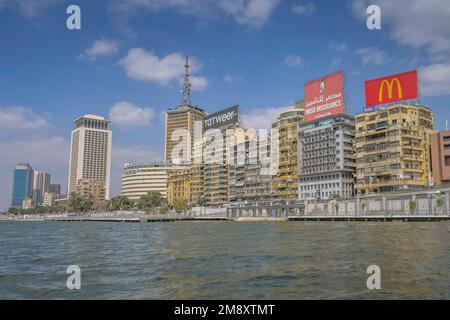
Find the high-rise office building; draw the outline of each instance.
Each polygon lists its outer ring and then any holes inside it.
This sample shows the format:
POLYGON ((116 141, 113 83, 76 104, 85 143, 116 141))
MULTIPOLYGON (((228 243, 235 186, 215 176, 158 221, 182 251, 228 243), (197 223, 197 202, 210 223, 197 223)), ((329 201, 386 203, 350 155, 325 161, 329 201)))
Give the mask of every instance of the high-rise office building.
POLYGON ((357 193, 362 195, 376 193, 391 192, 408 189, 420 189, 429 185, 430 165, 431 133, 434 133, 434 115, 431 109, 417 105, 396 104, 374 111, 356 115, 356 171, 357 179, 356 183, 357 193))
POLYGON ((76 128, 72 131, 71 140, 69 175, 68 191, 69 195, 77 190, 78 181, 85 179, 91 179, 103 184, 105 191, 105 198, 109 200, 110 176, 112 137, 112 133, 108 128, 110 121, 101 116, 89 114, 78 118, 74 121, 76 128))
POLYGON ((193 162, 194 152, 194 145, 196 141, 200 139, 203 132, 203 121, 205 117, 205 111, 198 107, 192 105, 190 95, 191 84, 190 83, 189 64, 187 56, 186 59, 184 83, 182 93, 182 100, 180 105, 173 109, 169 109, 166 113, 165 128, 165 162, 179 164, 189 162, 193 162), (182 149, 188 150, 189 154, 176 154, 175 156, 172 154, 175 147, 180 144, 181 138, 187 147, 182 149), (195 132, 198 136, 194 136, 195 132))
POLYGON ((272 130, 277 132, 279 145, 278 146, 278 172, 272 178, 272 191, 275 200, 298 200, 298 194, 299 179, 298 170, 298 153, 299 125, 303 123, 304 115, 304 101, 297 101, 294 107, 283 112, 278 116, 277 120, 272 123, 272 130))
POLYGON ((22 208, 24 199, 31 199, 33 194, 33 182, 34 176, 32 167, 28 164, 24 163, 20 163, 15 166, 13 181, 12 198, 11 207, 22 208))
POLYGON ((300 183, 299 188, 299 200, 303 201, 320 200, 327 200, 333 197, 350 197, 354 195, 354 178, 356 166, 356 162, 354 146, 355 132, 355 121, 353 116, 342 114, 343 115, 332 116, 309 122, 300 126, 299 131, 299 176, 300 183))
POLYGON ((44 194, 50 190, 50 182, 51 176, 47 173, 43 171, 34 171, 33 190, 33 199, 34 205, 39 206, 43 204, 44 198, 44 194))
POLYGON ((49 188, 49 192, 54 194, 58 196, 61 194, 61 185, 59 184, 50 184, 49 188))

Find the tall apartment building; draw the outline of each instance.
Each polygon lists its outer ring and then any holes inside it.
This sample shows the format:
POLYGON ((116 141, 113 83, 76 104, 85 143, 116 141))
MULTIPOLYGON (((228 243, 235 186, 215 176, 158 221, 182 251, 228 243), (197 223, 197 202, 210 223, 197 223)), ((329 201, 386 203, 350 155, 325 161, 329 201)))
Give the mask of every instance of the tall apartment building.
POLYGON ((353 116, 341 114, 341 115, 328 117, 301 125, 299 129, 299 178, 300 182, 299 191, 299 200, 303 201, 322 200, 327 200, 334 196, 345 197, 349 197, 354 196, 354 179, 356 167, 356 159, 354 146, 355 132, 355 121, 353 116))
POLYGON ((304 101, 297 101, 294 107, 281 113, 278 117, 277 120, 272 123, 272 129, 278 132, 279 151, 278 160, 278 173, 272 177, 272 190, 274 198, 278 200, 298 200, 298 194, 299 179, 298 172, 298 141, 299 125, 303 123, 304 115, 304 101))
POLYGON ((252 141, 245 141, 233 146, 233 163, 230 167, 230 176, 229 181, 230 191, 229 202, 243 202, 268 201, 272 199, 271 189, 270 160, 270 140, 266 143, 254 140, 252 141), (264 161, 262 157, 266 157, 269 161, 264 161))
POLYGON ((163 197, 167 197, 168 171, 178 167, 169 163, 160 163, 141 165, 134 165, 131 163, 126 163, 124 167, 124 173, 122 176, 121 195, 126 196, 131 200, 136 201, 151 191, 160 192, 163 197))
POLYGON ((103 184, 105 191, 105 198, 109 200, 111 159, 112 139, 112 132, 108 128, 110 121, 101 116, 88 114, 74 120, 76 127, 72 132, 71 137, 70 163, 69 168, 69 176, 68 191, 69 195, 76 190, 78 182, 83 179, 91 179, 103 184))
POLYGON ((32 199, 33 191, 33 178, 34 180, 33 168, 28 164, 24 163, 20 163, 15 166, 13 180, 12 197, 11 207, 22 208, 24 200, 28 199, 32 199))
POLYGON ((43 205, 44 199, 44 193, 49 192, 50 186, 50 182, 51 176, 47 173, 43 171, 34 171, 33 190, 33 199, 34 205, 38 206, 43 205))
POLYGON ((434 184, 439 186, 450 183, 450 131, 448 130, 432 134, 431 139, 431 154, 432 176, 434 184))
POLYGON ((231 148, 237 141, 238 129, 244 130, 243 126, 239 118, 239 106, 233 106, 233 107, 222 110, 212 114, 205 118, 205 125, 204 166, 203 171, 204 183, 203 194, 204 202, 210 206, 217 206, 229 204, 229 187, 230 163, 231 161, 230 156, 231 148))
POLYGON ((377 111, 360 114, 356 116, 356 152, 357 182, 356 186, 358 194, 366 194, 392 192, 407 189, 416 189, 428 186, 430 171, 430 163, 431 135, 434 131, 434 116, 432 110, 424 106, 399 104, 381 108, 377 111))

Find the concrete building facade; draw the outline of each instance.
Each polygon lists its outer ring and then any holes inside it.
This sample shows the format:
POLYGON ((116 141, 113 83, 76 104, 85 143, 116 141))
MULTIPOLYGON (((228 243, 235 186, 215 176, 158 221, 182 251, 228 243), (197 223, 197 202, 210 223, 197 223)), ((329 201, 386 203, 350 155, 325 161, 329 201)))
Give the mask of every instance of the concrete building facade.
POLYGON ((277 132, 279 144, 278 147, 278 171, 272 178, 272 190, 274 198, 280 200, 297 200, 299 183, 298 174, 298 141, 299 125, 303 124, 304 114, 304 101, 298 101, 294 107, 283 112, 278 116, 277 120, 272 123, 272 130, 277 132))
POLYGON ((165 162, 168 163, 182 164, 182 162, 191 161, 194 155, 194 148, 196 139, 201 138, 203 131, 203 123, 205 116, 205 111, 195 106, 185 105, 180 105, 173 109, 171 109, 166 112, 165 128, 165 162), (173 150, 180 142, 179 134, 180 130, 184 130, 190 135, 187 137, 183 136, 184 142, 189 144, 188 147, 191 153, 189 156, 180 154, 178 154, 174 160, 173 155, 173 150), (198 134, 199 138, 194 136, 194 132, 198 134), (189 139, 189 141, 184 140, 185 139, 189 139), (180 160, 184 158, 184 161, 180 160))
POLYGON ((355 121, 353 116, 341 114, 341 115, 328 117, 301 125, 299 135, 299 200, 303 201, 320 200, 327 200, 333 197, 349 197, 354 196, 354 181, 356 166, 356 159, 354 146, 355 132, 355 121))
POLYGON ((76 190, 79 180, 86 179, 95 180, 104 185, 105 193, 105 198, 109 200, 111 160, 112 140, 112 132, 108 128, 110 121, 100 116, 88 114, 79 118, 74 121, 76 128, 72 131, 71 142, 68 191, 69 195, 76 190))
POLYGON ((122 196, 126 196, 131 200, 136 201, 151 191, 160 192, 162 196, 166 198, 167 196, 168 171, 176 168, 178 166, 168 163, 160 163, 140 165, 134 165, 131 163, 126 163, 124 167, 124 174, 122 175, 121 194, 122 196))
POLYGON ((432 178, 433 183, 439 186, 447 184, 450 184, 450 130, 439 132, 431 135, 431 156, 432 178))
POLYGON ((44 194, 50 190, 50 182, 51 176, 47 173, 43 171, 34 171, 33 190, 33 201, 35 206, 38 206, 43 205, 44 199, 44 194))
POLYGON ((272 187, 270 171, 270 162, 265 162, 262 158, 270 159, 270 140, 263 142, 257 141, 255 136, 255 140, 243 142, 232 147, 233 163, 230 167, 230 176, 229 181, 230 189, 229 202, 245 202, 268 201, 272 200, 272 187))
POLYGON ((391 192, 402 190, 423 188, 429 186, 430 164, 431 136, 434 131, 434 115, 431 109, 423 106, 400 104, 396 104, 387 107, 383 107, 376 111, 360 114, 355 117, 356 123, 356 140, 357 194, 364 195, 376 193, 391 192))

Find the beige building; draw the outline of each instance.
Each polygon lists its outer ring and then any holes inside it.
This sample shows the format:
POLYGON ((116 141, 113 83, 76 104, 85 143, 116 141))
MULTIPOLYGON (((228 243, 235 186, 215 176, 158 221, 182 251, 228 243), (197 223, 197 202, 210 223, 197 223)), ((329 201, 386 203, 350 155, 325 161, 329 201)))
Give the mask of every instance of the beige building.
POLYGON ((188 161, 192 161, 194 154, 194 144, 196 140, 200 139, 203 132, 203 121, 205 117, 205 112, 200 108, 188 105, 181 105, 166 112, 165 129, 165 163, 171 163, 180 164, 188 161), (180 143, 181 137, 188 144, 187 148, 191 151, 189 155, 177 154, 175 159, 172 158, 172 151, 180 143), (188 136, 183 136, 182 132, 187 132, 188 136), (194 136, 194 131, 199 136, 197 137, 194 136))
POLYGON ((450 130, 444 131, 432 134, 431 139, 431 148, 432 180, 434 184, 439 186, 450 183, 450 130))
POLYGON ((57 198, 58 200, 58 195, 54 193, 49 192, 45 192, 43 198, 43 206, 46 207, 54 207, 56 203, 57 198))
POLYGON ((430 164, 431 136, 434 132, 434 116, 432 110, 424 106, 399 104, 383 107, 376 111, 356 115, 356 185, 357 193, 363 195, 377 193, 392 192, 409 189, 418 189, 429 186, 430 164))
POLYGON ((243 125, 239 117, 239 106, 234 106, 210 115, 205 119, 205 122, 213 122, 210 120, 223 119, 227 119, 227 121, 214 125, 209 128, 205 126, 204 164, 203 171, 204 182, 203 193, 203 198, 206 205, 211 206, 220 206, 229 204, 230 190, 230 185, 229 181, 230 175, 230 164, 232 160, 230 157, 232 150, 231 148, 239 141, 239 138, 244 129, 243 125), (230 115, 228 118, 223 115, 230 115))
POLYGON ((300 126, 303 122, 304 116, 304 101, 298 101, 294 107, 283 112, 278 116, 277 120, 272 123, 272 130, 277 132, 278 138, 278 173, 272 177, 272 191, 275 199, 280 200, 297 200, 298 198, 299 179, 298 156, 299 124, 300 126))
POLYGON ((94 205, 94 207, 98 207, 105 199, 105 189, 104 185, 100 182, 94 179, 83 179, 79 180, 74 192, 84 197, 91 197, 94 205))
POLYGON ((44 197, 44 193, 49 191, 50 187, 50 182, 51 176, 47 173, 43 171, 34 171, 33 188, 33 201, 35 206, 39 206, 43 205, 44 197))
POLYGON ((68 191, 69 195, 76 190, 79 180, 88 179, 97 181, 105 187, 105 198, 109 200, 111 159, 112 137, 112 133, 108 128, 110 121, 100 116, 88 114, 79 118, 74 121, 76 128, 72 131, 71 138, 70 163, 69 168, 69 178, 68 191))
POLYGON ((142 165, 134 165, 131 163, 126 163, 124 167, 124 173, 122 176, 121 195, 126 196, 131 200, 136 201, 151 191, 160 192, 163 197, 167 197, 168 171, 179 167, 169 163, 162 163, 142 165))
POLYGON ((272 200, 271 183, 270 143, 265 143, 260 145, 259 141, 254 140, 241 143, 233 147, 233 163, 230 167, 230 176, 229 181, 230 191, 229 202, 245 202, 268 201, 272 200), (262 157, 267 157, 268 161, 263 161, 262 157), (264 154, 260 154, 262 150, 264 154))
POLYGON ((168 170, 167 195, 167 199, 169 204, 173 204, 174 200, 179 199, 185 199, 191 204, 198 201, 198 199, 193 199, 192 195, 192 185, 191 181, 193 174, 191 166, 183 166, 185 167, 174 169, 168 170))

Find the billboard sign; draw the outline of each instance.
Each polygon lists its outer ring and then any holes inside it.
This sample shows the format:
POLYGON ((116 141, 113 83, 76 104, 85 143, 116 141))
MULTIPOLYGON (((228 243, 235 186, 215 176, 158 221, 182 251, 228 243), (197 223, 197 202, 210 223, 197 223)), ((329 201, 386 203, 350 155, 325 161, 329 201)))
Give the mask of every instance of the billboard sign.
POLYGON ((371 109, 372 106, 396 102, 404 100, 414 99, 418 98, 418 81, 417 70, 406 72, 376 79, 365 81, 365 87, 366 109, 371 109))
POLYGON ((310 122, 325 117, 344 113, 344 104, 343 81, 343 74, 341 71, 313 81, 308 82, 304 86, 305 108, 304 122, 310 122))
POLYGON ((236 105, 229 108, 216 112, 205 117, 204 122, 204 130, 212 129, 221 128, 230 126, 234 124, 238 121, 239 111, 239 107, 240 106, 236 105))

